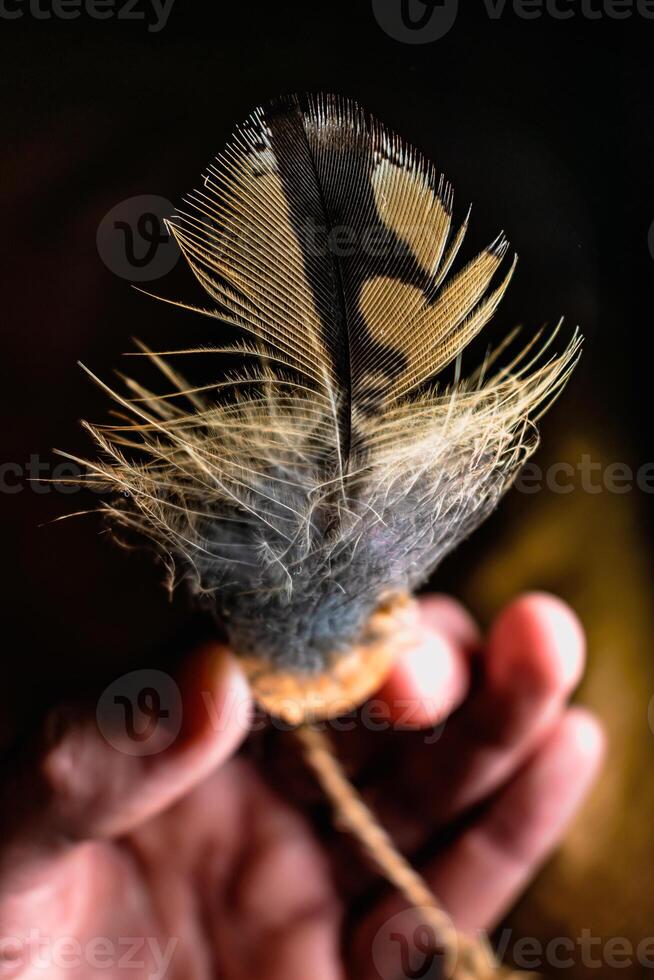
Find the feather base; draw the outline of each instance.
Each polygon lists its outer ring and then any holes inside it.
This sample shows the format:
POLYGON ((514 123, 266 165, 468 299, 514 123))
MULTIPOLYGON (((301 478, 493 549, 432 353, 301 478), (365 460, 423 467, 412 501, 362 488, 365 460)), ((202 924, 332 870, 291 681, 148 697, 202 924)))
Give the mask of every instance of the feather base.
POLYGON ((388 675, 398 655, 415 643, 417 612, 417 602, 406 593, 399 593, 387 598, 371 616, 359 641, 347 651, 333 656, 326 670, 318 674, 277 669, 271 661, 252 656, 241 657, 240 661, 249 680, 255 699, 271 715, 293 725, 326 720, 343 715, 359 706, 379 688, 388 675))

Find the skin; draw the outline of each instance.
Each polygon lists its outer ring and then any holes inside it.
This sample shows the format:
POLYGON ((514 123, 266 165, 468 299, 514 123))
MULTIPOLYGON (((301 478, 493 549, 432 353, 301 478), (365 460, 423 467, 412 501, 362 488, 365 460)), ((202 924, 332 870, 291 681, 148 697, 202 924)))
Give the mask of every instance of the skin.
MULTIPOLYGON (((301 811, 279 795, 243 755, 234 755, 248 733, 248 687, 234 658, 205 647, 197 651, 178 680, 184 703, 184 724, 178 737, 162 752, 138 757, 120 751, 119 733, 109 743, 98 731, 94 710, 76 706, 55 710, 34 745, 3 774, 0 842, 0 935, 22 941, 0 946, 0 980, 164 977, 174 980, 291 980, 396 979, 399 941, 388 937, 390 927, 411 936, 412 924, 397 893, 361 903, 364 860, 335 840, 320 840, 301 811), (344 852, 357 887, 337 871, 344 852), (53 939, 70 939, 52 962, 53 939), (167 967, 161 965, 167 949, 173 954, 167 967), (143 967, 117 962, 129 956, 143 967), (201 697, 211 691, 211 711, 201 697)), ((338 741, 352 746, 352 766, 363 765, 363 792, 406 853, 436 842, 421 870, 460 930, 492 929, 557 843, 596 775, 602 754, 601 727, 586 711, 566 704, 583 670, 584 640, 577 618, 560 600, 542 593, 519 597, 500 613, 483 643, 467 611, 445 596, 422 600, 422 643, 402 660, 378 696, 403 729, 379 735, 362 729, 338 741), (424 730, 447 717, 440 739, 426 738, 424 730), (384 751, 384 764, 373 765, 378 751, 384 751)))

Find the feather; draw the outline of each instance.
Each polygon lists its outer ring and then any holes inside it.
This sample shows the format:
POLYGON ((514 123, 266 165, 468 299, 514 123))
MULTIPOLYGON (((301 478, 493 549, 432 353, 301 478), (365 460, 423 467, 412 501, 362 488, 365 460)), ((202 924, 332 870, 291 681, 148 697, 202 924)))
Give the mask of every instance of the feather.
POLYGON ((90 427, 103 454, 100 462, 90 464, 89 479, 119 492, 102 506, 110 521, 154 541, 165 562, 211 603, 238 653, 260 656, 281 669, 310 673, 324 670, 331 656, 352 646, 383 597, 418 586, 449 551, 490 513, 538 442, 534 421, 566 381, 581 346, 578 334, 558 356, 532 355, 531 344, 508 366, 488 376, 488 364, 466 380, 459 377, 460 354, 494 314, 514 271, 515 259, 500 273, 509 245, 502 235, 447 280, 469 222, 453 228, 453 189, 426 159, 356 105, 336 96, 291 97, 255 111, 209 168, 201 185, 168 224, 207 298, 196 310, 221 324, 239 328, 241 343, 166 353, 237 353, 246 366, 234 375, 196 387, 187 383, 161 352, 142 351, 162 373, 172 390, 159 395, 128 379, 125 396, 104 386, 126 417, 121 424, 90 427), (456 382, 446 385, 436 376, 455 361, 456 382))

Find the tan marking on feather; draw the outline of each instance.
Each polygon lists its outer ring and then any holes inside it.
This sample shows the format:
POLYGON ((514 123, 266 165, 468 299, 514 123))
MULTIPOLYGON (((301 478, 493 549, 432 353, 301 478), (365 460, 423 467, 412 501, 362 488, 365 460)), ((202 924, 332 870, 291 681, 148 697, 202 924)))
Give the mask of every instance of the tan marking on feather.
POLYGON ((450 227, 450 215, 424 173, 417 169, 411 170, 386 159, 380 159, 373 172, 371 182, 379 217, 409 248, 423 270, 429 275, 435 275, 442 258, 450 227))

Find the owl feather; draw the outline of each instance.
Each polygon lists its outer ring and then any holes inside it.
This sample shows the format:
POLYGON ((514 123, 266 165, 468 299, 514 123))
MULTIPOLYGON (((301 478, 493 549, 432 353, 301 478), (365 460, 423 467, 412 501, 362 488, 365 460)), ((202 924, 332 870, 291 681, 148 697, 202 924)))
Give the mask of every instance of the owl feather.
POLYGON ((116 424, 88 426, 102 451, 100 461, 87 463, 89 480, 116 491, 102 507, 112 524, 153 541, 175 582, 182 578, 213 607, 237 652, 263 658, 281 669, 307 673, 323 671, 333 655, 355 643, 373 611, 386 596, 416 588, 446 555, 489 515, 537 443, 536 420, 564 384, 576 360, 581 340, 576 333, 563 352, 552 356, 539 336, 509 364, 491 373, 490 358, 468 378, 461 377, 461 353, 494 314, 511 278, 516 258, 501 272, 509 245, 502 234, 457 272, 451 273, 469 221, 453 228, 453 190, 430 162, 351 101, 332 96, 285 98, 252 113, 168 225, 205 295, 204 305, 189 307, 215 321, 216 345, 163 352, 142 351, 162 373, 170 390, 158 394, 127 377, 125 395, 107 388, 122 416, 116 424), (242 369, 199 386, 188 383, 169 359, 173 355, 238 355, 242 369), (241 340, 232 344, 219 339, 235 327, 241 340), (446 367, 453 367, 453 381, 442 381, 446 367))

